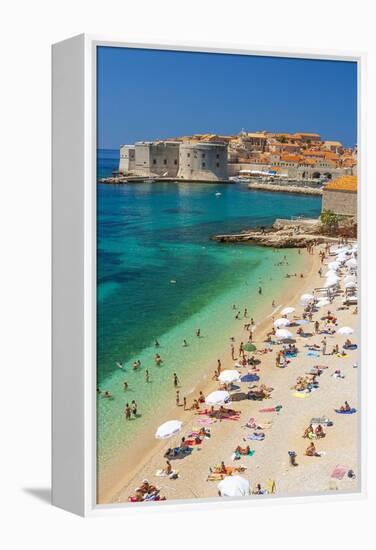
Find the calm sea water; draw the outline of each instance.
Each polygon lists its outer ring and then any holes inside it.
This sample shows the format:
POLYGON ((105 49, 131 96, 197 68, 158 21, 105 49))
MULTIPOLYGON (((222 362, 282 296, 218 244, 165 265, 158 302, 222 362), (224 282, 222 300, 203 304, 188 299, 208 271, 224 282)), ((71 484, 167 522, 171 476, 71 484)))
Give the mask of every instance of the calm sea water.
MULTIPOLYGON (((202 369, 202 362, 208 360, 214 349, 227 340, 232 321, 231 304, 235 302, 247 307, 251 313, 260 308, 266 292, 270 297, 280 283, 274 275, 276 261, 283 251, 240 245, 221 245, 210 240, 211 235, 238 231, 245 228, 272 223, 276 217, 305 216, 319 216, 322 200, 317 197, 249 191, 246 185, 186 184, 151 183, 113 186, 98 184, 98 282, 97 295, 98 315, 97 358, 99 387, 113 391, 114 400, 98 399, 98 452, 100 465, 109 461, 118 444, 126 442, 129 434, 151 419, 157 402, 168 394, 173 399, 172 373, 176 371, 185 384, 184 391, 188 393, 195 369, 202 369), (129 428, 125 426, 122 412, 127 399, 139 401, 142 417, 129 428), (155 339, 161 342, 160 353, 164 361, 162 368, 154 365, 155 339), (137 357, 142 361, 142 370, 134 372, 130 366, 137 357), (150 369, 152 384, 144 383, 144 368, 150 369), (128 380, 130 392, 126 397, 121 385, 124 380, 128 380), (198 339, 193 335, 200 326, 205 338, 198 339), (127 368, 123 373, 116 365, 117 360, 123 362, 127 368), (260 297, 256 291, 261 283, 265 294, 260 297), (183 338, 188 339, 189 347, 182 348, 183 338)), ((98 152, 98 177, 109 175, 118 167, 118 151, 102 150, 98 152)), ((296 251, 287 252, 290 265, 287 271, 298 262, 296 251)))

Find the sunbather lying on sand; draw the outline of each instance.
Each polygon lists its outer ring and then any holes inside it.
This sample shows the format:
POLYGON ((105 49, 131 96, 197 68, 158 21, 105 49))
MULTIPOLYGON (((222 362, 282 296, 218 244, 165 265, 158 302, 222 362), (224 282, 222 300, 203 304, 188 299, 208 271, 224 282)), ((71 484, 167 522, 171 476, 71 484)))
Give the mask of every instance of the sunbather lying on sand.
POLYGON ((243 466, 233 467, 225 465, 223 461, 218 465, 213 468, 209 468, 210 473, 207 479, 209 481, 220 480, 227 476, 231 476, 235 473, 239 473, 244 472, 247 468, 243 466))
POLYGON ((345 404, 341 406, 339 410, 342 411, 350 411, 351 409, 351 408, 348 402, 346 401, 345 400, 345 404))

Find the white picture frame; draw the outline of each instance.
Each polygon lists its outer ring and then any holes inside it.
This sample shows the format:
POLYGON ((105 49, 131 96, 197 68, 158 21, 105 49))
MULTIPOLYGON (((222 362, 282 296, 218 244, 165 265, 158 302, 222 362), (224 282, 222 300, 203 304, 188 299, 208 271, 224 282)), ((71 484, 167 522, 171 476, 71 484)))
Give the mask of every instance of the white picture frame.
MULTIPOLYGON (((202 500, 142 504, 136 508, 131 505, 96 505, 96 222, 96 47, 101 46, 125 47, 187 51, 233 53, 244 55, 291 57, 354 61, 358 67, 358 125, 359 147, 358 177, 362 183, 358 194, 359 214, 359 237, 361 245, 361 324, 364 325, 366 284, 362 251, 366 249, 364 208, 366 177, 364 173, 365 144, 364 139, 365 107, 365 53, 356 53, 299 51, 287 49, 280 51, 248 47, 236 48, 221 44, 140 44, 121 42, 89 35, 79 35, 52 46, 52 147, 53 269, 52 394, 52 501, 54 505, 82 516, 118 513, 138 513, 138 508, 159 511, 171 506, 186 509, 195 507, 268 505, 309 500, 322 501, 364 498, 366 494, 365 401, 366 368, 362 362, 360 391, 363 411, 359 416, 361 438, 358 445, 361 458, 360 489, 358 493, 287 497, 272 496, 262 500, 247 499, 227 501, 219 499, 215 502, 202 500)), ((361 356, 365 357, 364 348, 366 343, 361 335, 361 356)))

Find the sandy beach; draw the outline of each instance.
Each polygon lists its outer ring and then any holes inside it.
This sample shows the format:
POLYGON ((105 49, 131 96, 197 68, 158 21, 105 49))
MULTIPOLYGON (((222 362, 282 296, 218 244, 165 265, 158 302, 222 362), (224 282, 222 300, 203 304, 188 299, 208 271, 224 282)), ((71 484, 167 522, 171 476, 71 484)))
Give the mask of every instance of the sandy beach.
MULTIPOLYGON (((259 483, 264 490, 269 480, 274 480, 277 495, 321 493, 334 490, 349 492, 357 490, 359 477, 357 449, 359 413, 351 415, 336 414, 334 409, 340 407, 346 399, 353 407, 358 408, 358 369, 353 366, 357 361, 357 350, 348 351, 344 358, 330 353, 337 342, 341 350, 346 337, 336 334, 327 336, 327 355, 308 356, 306 345, 321 344, 323 334, 314 334, 313 324, 330 310, 337 318, 337 325, 355 328, 353 342, 357 341, 357 317, 354 313, 354 307, 338 311, 344 298, 340 292, 327 308, 321 308, 314 316, 306 331, 313 334, 309 337, 296 336, 296 345, 299 351, 298 356, 292 359, 286 368, 275 368, 275 357, 280 345, 274 345, 272 352, 258 356, 261 360, 258 383, 274 388, 269 399, 258 401, 246 400, 234 401, 230 407, 240 412, 239 420, 215 420, 207 425, 212 433, 184 459, 171 461, 173 469, 178 471, 178 478, 156 477, 155 473, 166 465, 163 456, 166 450, 179 444, 181 437, 200 427, 200 419, 205 418, 194 411, 184 411, 182 407, 171 408, 171 416, 165 419, 182 419, 183 427, 181 433, 167 440, 157 441, 150 433, 149 450, 140 457, 135 448, 119 476, 117 485, 101 497, 101 502, 124 503, 144 479, 158 486, 162 496, 169 500, 217 497, 217 481, 207 481, 209 470, 224 461, 227 466, 236 467, 243 466, 247 468, 241 475, 249 481, 253 489, 259 483), (325 428, 326 436, 315 441, 316 448, 323 456, 304 456, 309 440, 301 437, 313 417, 328 417, 334 425, 325 428), (316 364, 327 367, 319 377, 319 388, 309 393, 300 393, 292 389, 298 377, 303 376, 316 364), (251 441, 246 438, 254 432, 244 424, 252 417, 262 426, 265 437, 262 441, 251 441), (330 476, 337 465, 355 472, 356 478, 335 479, 330 476), (253 456, 242 456, 240 460, 232 461, 232 455, 238 445, 244 447, 248 444, 254 452, 253 456), (288 451, 295 451, 297 467, 290 466, 288 451), (279 412, 259 412, 263 409, 271 409, 278 405, 283 405, 279 412), (341 369, 344 379, 331 376, 336 369, 341 369)), ((304 251, 307 268, 303 278, 291 278, 289 289, 268 316, 257 325, 252 340, 259 350, 265 347, 264 340, 280 310, 287 306, 296 307, 292 316, 300 318, 304 308, 300 303, 300 295, 322 286, 325 280, 318 273, 320 265, 319 251, 324 247, 316 247, 313 255, 304 251)), ((220 356, 223 370, 235 368, 228 343, 220 356)), ((205 395, 219 388, 219 382, 210 380, 213 373, 209 373, 201 388, 205 395)), ((235 340, 236 357, 240 341, 248 341, 247 331, 241 329, 235 340)), ((253 382, 239 383, 240 391, 248 391, 253 382)), ((239 369, 244 376, 251 368, 247 366, 239 369)), ((322 267, 325 273, 326 264, 334 258, 326 258, 322 267)), ((297 328, 288 327, 294 334, 297 328)))

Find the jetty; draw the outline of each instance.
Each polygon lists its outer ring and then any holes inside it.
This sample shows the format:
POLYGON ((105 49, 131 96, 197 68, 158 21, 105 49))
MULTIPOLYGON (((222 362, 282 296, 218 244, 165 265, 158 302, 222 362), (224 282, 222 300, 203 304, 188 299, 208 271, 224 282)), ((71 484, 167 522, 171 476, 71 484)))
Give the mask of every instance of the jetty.
POLYGON ((322 186, 316 186, 308 185, 299 182, 295 179, 294 183, 282 182, 284 183, 267 182, 263 182, 255 181, 248 184, 248 189, 253 190, 259 190, 266 191, 270 192, 299 194, 312 195, 317 195, 321 196, 323 193, 322 186))

